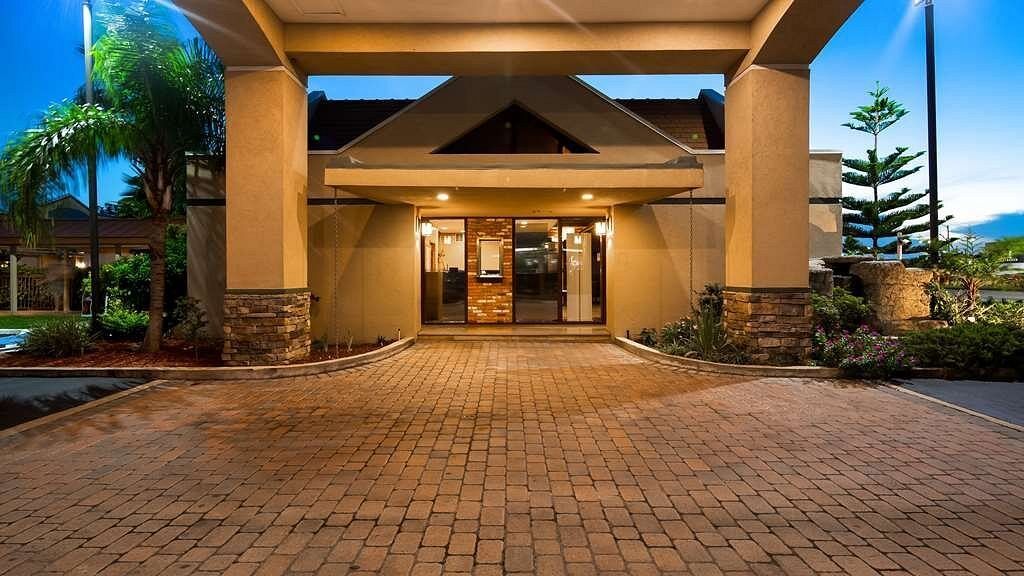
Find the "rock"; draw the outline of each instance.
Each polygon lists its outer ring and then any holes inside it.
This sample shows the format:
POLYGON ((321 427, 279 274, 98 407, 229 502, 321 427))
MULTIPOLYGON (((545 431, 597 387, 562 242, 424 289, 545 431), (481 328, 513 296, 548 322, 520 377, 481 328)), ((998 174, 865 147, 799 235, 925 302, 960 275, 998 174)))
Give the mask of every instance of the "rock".
POLYGON ((827 257, 822 259, 825 266, 833 270, 835 275, 849 276, 851 273, 850 269, 855 264, 862 262, 874 260, 871 256, 839 256, 837 257, 827 257))
POLYGON ((833 290, 833 271, 825 265, 824 261, 820 259, 811 259, 809 262, 809 284, 812 292, 819 294, 828 296, 832 294, 833 290))
POLYGON ((850 268, 851 273, 859 279, 878 326, 883 333, 892 335, 904 332, 916 321, 928 319, 930 312, 930 297, 925 288, 933 277, 933 271, 916 268, 906 268, 901 261, 864 261, 853 264, 850 268))

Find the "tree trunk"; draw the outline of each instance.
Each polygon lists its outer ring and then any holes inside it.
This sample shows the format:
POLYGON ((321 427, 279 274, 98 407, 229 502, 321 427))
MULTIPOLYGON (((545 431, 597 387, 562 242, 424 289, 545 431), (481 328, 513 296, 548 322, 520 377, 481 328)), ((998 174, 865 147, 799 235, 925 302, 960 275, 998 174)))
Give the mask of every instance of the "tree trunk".
POLYGON ((168 217, 165 212, 152 217, 153 228, 149 242, 151 266, 150 300, 149 313, 149 323, 143 343, 143 351, 148 352, 155 352, 160 350, 162 342, 166 273, 166 240, 168 217))

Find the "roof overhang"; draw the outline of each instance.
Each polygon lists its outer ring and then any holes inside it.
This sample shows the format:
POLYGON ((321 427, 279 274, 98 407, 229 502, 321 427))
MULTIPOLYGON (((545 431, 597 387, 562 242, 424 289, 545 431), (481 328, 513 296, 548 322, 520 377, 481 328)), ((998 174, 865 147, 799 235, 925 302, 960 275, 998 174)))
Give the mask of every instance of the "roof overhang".
POLYGON ((750 65, 807 65, 863 0, 648 0, 644 2, 594 2, 590 0, 517 0, 452 0, 439 4, 405 0, 383 3, 371 0, 174 0, 229 67, 284 66, 304 74, 436 74, 440 75, 551 74, 734 73, 750 65))
POLYGON ((613 205, 646 203, 703 186, 703 170, 692 165, 669 165, 567 167, 563 166, 446 167, 442 166, 416 167, 399 166, 385 167, 333 166, 326 169, 324 183, 358 196, 389 204, 411 204, 428 210, 469 215, 480 214, 528 214, 602 211, 613 205), (448 201, 440 201, 437 197, 442 192, 448 194, 448 201))

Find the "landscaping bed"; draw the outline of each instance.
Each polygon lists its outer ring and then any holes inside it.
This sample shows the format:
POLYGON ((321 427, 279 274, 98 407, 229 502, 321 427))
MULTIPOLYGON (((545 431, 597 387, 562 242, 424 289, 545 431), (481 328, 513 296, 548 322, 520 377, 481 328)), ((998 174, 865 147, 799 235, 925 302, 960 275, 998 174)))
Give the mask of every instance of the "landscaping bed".
MULTIPOLYGON (((155 367, 219 367, 223 365, 219 348, 203 348, 197 358, 191 346, 182 341, 167 339, 159 352, 152 353, 142 352, 139 343, 98 341, 94 343, 92 349, 83 354, 63 357, 43 357, 17 352, 0 355, 0 367, 38 367, 45 368, 78 367, 144 368, 155 367)), ((314 350, 308 357, 291 363, 298 364, 350 357, 372 351, 383 347, 375 343, 370 344, 355 345, 349 350, 344 346, 337 350, 332 347, 328 350, 320 348, 314 350)))
POLYGON ((182 341, 167 340, 159 352, 152 353, 142 352, 138 343, 97 341, 84 354, 61 357, 35 356, 20 352, 13 352, 0 356, 0 367, 146 367, 159 366, 204 367, 221 365, 219 349, 203 349, 197 358, 195 352, 182 341))

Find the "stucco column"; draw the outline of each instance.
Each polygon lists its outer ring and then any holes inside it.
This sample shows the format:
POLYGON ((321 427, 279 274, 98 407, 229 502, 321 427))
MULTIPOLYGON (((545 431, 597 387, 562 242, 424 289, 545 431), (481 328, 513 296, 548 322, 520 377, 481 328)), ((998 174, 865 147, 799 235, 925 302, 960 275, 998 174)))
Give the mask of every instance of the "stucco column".
POLYGON ((226 167, 226 291, 224 299, 224 361, 236 365, 273 364, 286 363, 308 355, 310 346, 309 315, 309 293, 307 277, 307 101, 305 81, 284 68, 229 69, 226 74, 227 148, 226 167))
POLYGON ((806 356, 810 346, 810 313, 808 279, 809 97, 809 71, 804 67, 769 68, 753 66, 734 77, 726 91, 726 163, 727 185, 726 220, 726 325, 732 336, 746 340, 753 350, 756 360, 777 364, 797 361, 806 356))

